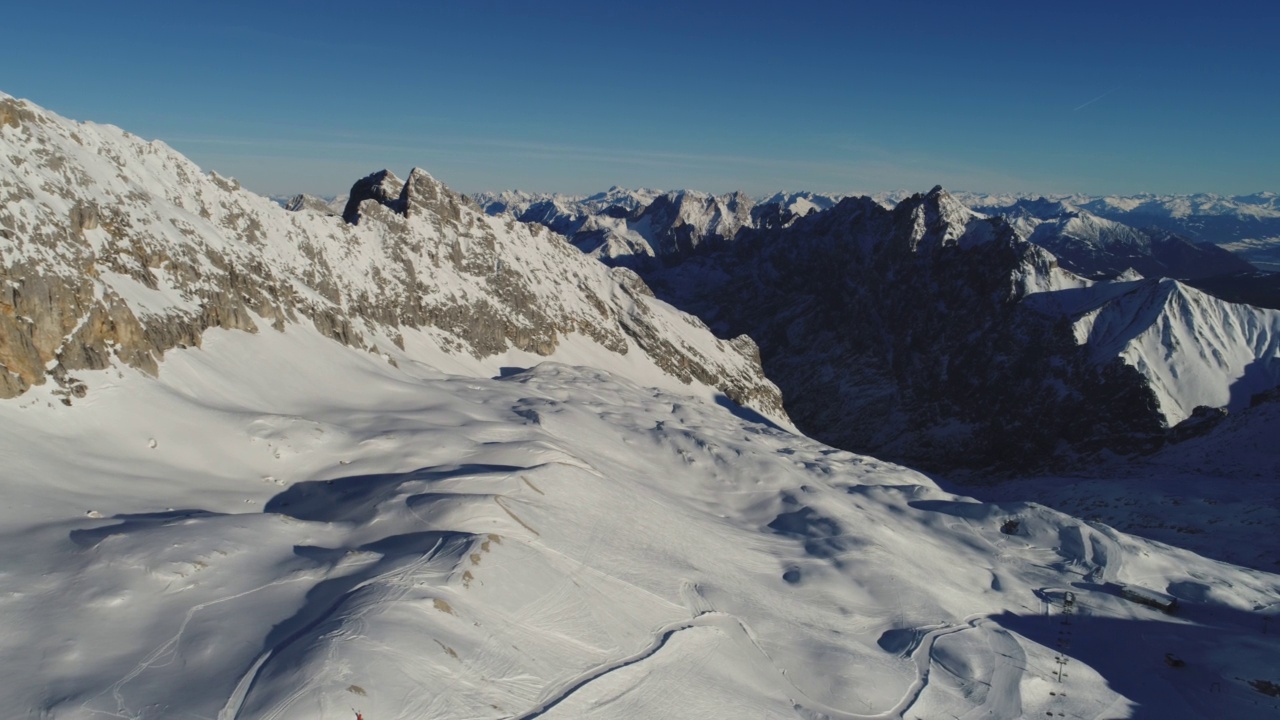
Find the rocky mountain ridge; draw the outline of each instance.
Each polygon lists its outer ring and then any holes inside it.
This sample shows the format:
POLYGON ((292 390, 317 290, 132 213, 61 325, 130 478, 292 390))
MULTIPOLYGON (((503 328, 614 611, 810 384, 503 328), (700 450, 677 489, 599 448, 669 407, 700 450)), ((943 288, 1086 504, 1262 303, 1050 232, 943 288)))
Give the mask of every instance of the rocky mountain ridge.
MULTIPOLYGON (((693 252, 710 250, 733 241, 741 231, 783 227, 810 213, 828 211, 847 196, 806 192, 781 192, 760 199, 734 193, 719 196, 688 190, 667 193, 615 189, 589 196, 510 192, 474 196, 488 214, 510 214, 523 222, 539 223, 569 238, 573 244, 608 263, 632 267, 674 262, 693 252)), ((1108 279, 1132 269, 1146 276, 1196 280, 1252 272, 1255 268, 1232 251, 1243 249, 1252 256, 1259 241, 1227 242, 1224 249, 1194 233, 1189 235, 1156 223, 1138 226, 1091 212, 1089 206, 1104 212, 1129 205, 1114 198, 1102 199, 1077 196, 994 196, 962 193, 952 195, 960 204, 983 215, 1004 217, 1027 239, 1052 251, 1066 269, 1090 278, 1108 279)), ((869 197, 889 210, 910 194, 894 192, 869 197)), ((1220 210, 1222 219, 1236 204, 1203 202, 1193 207, 1220 210)), ((1171 210, 1166 218, 1185 218, 1171 210)), ((1267 207, 1259 207, 1262 217, 1269 217, 1267 207)))
POLYGON ((567 237, 573 245, 608 264, 632 267, 674 262, 692 253, 708 251, 733 241, 744 229, 784 227, 807 213, 828 209, 836 204, 838 197, 807 192, 779 193, 766 199, 754 199, 739 191, 720 195, 690 190, 664 192, 646 189, 630 190, 614 187, 605 192, 587 196, 517 192, 483 193, 472 196, 491 215, 508 214, 524 222, 540 224, 567 237))
POLYGON ((341 219, 301 201, 295 213, 246 191, 233 180, 206 173, 160 142, 147 142, 117 128, 65 120, 28 102, 0 95, 0 152, 9 160, 0 171, 0 395, 10 398, 51 379, 64 388, 67 402, 84 391, 73 373, 120 363, 154 375, 167 349, 199 345, 205 329, 216 327, 253 332, 305 321, 336 341, 396 360, 429 349, 479 359, 515 352, 549 357, 570 337, 617 356, 634 353, 678 383, 695 383, 785 422, 777 389, 761 375, 754 345, 749 339, 717 340, 697 321, 658 301, 633 272, 601 266, 539 227, 483 214, 473 202, 415 168, 403 182, 385 170, 356 183, 341 219))

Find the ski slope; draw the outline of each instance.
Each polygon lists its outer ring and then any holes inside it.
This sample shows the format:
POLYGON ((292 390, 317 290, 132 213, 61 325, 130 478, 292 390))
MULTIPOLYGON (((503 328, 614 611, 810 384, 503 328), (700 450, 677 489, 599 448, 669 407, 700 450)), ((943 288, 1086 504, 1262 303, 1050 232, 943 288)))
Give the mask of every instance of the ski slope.
POLYGON ((1280 710, 1247 682, 1280 676, 1280 648, 1258 628, 1279 610, 1280 576, 1214 561, 1023 502, 984 504, 947 493, 914 471, 830 448, 704 398, 639 385, 603 371, 548 362, 495 378, 444 374, 400 354, 397 365, 333 342, 306 326, 288 326, 284 332, 207 331, 203 348, 170 351, 158 379, 128 368, 84 372, 89 394, 68 408, 45 386, 0 404, 7 501, 0 509, 4 564, 0 582, 0 698, 9 716, 29 718, 351 719, 484 718, 703 718, 1078 717, 1271 717, 1280 710), (1118 583, 1133 583, 1182 597, 1183 613, 1172 617, 1119 598, 1118 583), (1079 609, 1069 647, 1060 646, 1064 592, 1074 592, 1079 609), (1176 672, 1161 661, 1168 651, 1189 661, 1176 672), (1056 680, 1059 652, 1069 658, 1067 678, 1056 680), (999 530, 1009 518, 1020 521, 1016 535, 999 530))

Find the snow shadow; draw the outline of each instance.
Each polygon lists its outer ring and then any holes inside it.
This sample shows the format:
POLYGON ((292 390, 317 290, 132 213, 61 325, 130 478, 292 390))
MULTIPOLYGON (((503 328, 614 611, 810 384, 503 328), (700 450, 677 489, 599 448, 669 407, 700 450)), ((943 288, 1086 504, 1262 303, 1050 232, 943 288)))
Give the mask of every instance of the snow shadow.
POLYGON ((992 503, 938 500, 917 500, 906 503, 910 508, 931 512, 936 512, 968 520, 987 520, 1008 514, 992 503))
POLYGON ((94 528, 73 530, 69 534, 69 539, 79 547, 88 548, 95 546, 110 536, 129 533, 201 518, 218 517, 226 514, 197 509, 176 510, 146 513, 122 514, 115 515, 110 519, 122 521, 118 524, 94 528))
POLYGON ((518 466, 487 464, 466 464, 450 467, 433 466, 404 473, 359 475, 329 480, 305 481, 296 483, 269 500, 264 507, 264 512, 281 514, 301 520, 327 522, 369 522, 376 517, 379 505, 403 492, 400 487, 411 482, 435 482, 461 476, 516 472, 526 469, 518 466))
MULTIPOLYGON (((793 511, 780 513, 766 526, 774 533, 801 541, 806 554, 812 557, 833 561, 838 564, 838 557, 847 552, 866 547, 869 543, 851 535, 846 534, 842 525, 834 519, 821 515, 809 506, 803 506, 793 511)), ((786 581, 794 584, 801 579, 798 570, 793 578, 786 581)), ((790 497, 783 499, 793 501, 790 497)))
POLYGON ((1123 295, 1133 291, 1144 285, 1158 284, 1159 278, 1128 281, 1119 281, 1102 283, 1084 288, 1067 288, 1031 294, 1025 298, 1024 304, 1035 311, 1050 315, 1075 315, 1090 311, 1123 295))
POLYGON ((717 405, 727 410, 736 417, 745 421, 764 425, 773 430, 783 431, 778 425, 766 417, 752 409, 739 405, 725 395, 717 393, 714 400, 717 405))
POLYGON ((1271 359, 1265 360, 1255 360, 1245 367, 1243 374, 1230 386, 1228 408, 1231 413, 1239 412, 1250 407, 1253 396, 1271 389, 1280 384, 1280 363, 1271 359))
POLYGON ((1061 653, 1066 659, 1059 682, 1059 664, 1026 669, 1046 675, 1054 691, 1071 695, 1073 670, 1084 663, 1106 679, 1111 689, 1137 704, 1130 717, 1141 720, 1211 717, 1280 717, 1280 698, 1267 697, 1249 685, 1251 681, 1272 679, 1280 662, 1280 643, 1275 635, 1263 634, 1263 616, 1220 606, 1193 606, 1178 614, 1182 620, 1194 618, 1196 622, 1180 622, 1151 608, 1149 620, 1090 616, 1086 599, 1067 624, 1061 614, 1027 616, 1007 613, 990 618, 1004 628, 1061 653))

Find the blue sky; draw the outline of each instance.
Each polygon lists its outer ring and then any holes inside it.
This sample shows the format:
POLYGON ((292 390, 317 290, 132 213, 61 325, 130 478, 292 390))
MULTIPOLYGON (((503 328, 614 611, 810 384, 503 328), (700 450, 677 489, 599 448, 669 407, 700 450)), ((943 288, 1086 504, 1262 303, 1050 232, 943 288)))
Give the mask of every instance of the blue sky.
POLYGON ((6 9, 7 38, 0 45, 0 89, 74 118, 113 123, 144 137, 163 140, 200 163, 263 193, 343 193, 357 177, 386 166, 401 175, 419 165, 460 191, 505 188, 586 193, 616 185, 763 193, 778 189, 845 191, 948 188, 993 191, 1117 193, 1280 190, 1280 8, 1269 3, 921 2, 606 2, 462 0, 451 2, 82 2, 65 0, 55 3, 15 3, 6 9))

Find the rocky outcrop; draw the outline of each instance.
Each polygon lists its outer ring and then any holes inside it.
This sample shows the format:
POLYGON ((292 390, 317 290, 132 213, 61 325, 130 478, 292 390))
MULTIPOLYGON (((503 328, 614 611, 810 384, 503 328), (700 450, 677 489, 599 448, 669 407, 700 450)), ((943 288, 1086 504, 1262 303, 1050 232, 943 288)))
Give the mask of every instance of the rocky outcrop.
POLYGON ((354 184, 349 194, 346 206, 342 214, 343 219, 348 223, 357 224, 360 219, 360 205, 366 201, 371 201, 378 205, 390 205, 398 200, 404 187, 404 183, 388 170, 384 169, 363 178, 354 184))

